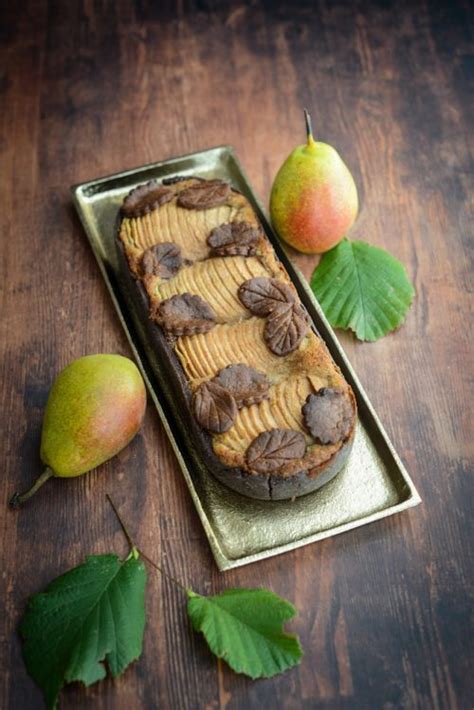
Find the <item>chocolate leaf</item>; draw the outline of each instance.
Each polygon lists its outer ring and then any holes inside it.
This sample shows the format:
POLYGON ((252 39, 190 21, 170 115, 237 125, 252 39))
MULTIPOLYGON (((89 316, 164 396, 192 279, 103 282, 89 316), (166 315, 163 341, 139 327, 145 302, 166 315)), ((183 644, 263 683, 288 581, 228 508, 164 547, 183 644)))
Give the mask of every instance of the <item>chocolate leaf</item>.
POLYGON ((141 259, 141 269, 143 275, 153 275, 158 276, 163 279, 169 279, 175 276, 181 267, 183 262, 180 247, 172 242, 164 242, 151 247, 144 252, 141 259))
POLYGON ((196 391, 193 397, 193 408, 196 419, 201 426, 210 432, 218 434, 228 431, 232 426, 237 414, 237 406, 234 398, 230 392, 219 384, 211 381, 203 383, 196 391))
POLYGON ((230 192, 230 186, 226 183, 220 180, 208 180, 199 182, 185 189, 179 193, 177 202, 178 206, 189 209, 206 209, 217 206, 225 202, 230 192))
POLYGON ((268 397, 269 382, 266 375, 251 367, 242 363, 230 365, 220 371, 213 381, 226 388, 233 396, 239 409, 244 406, 249 406, 259 402, 268 397))
POLYGON ((134 218, 142 216, 171 200, 175 195, 174 191, 160 185, 155 181, 151 181, 135 188, 125 197, 122 207, 122 212, 125 216, 134 218))
POLYGON ((321 444, 334 444, 347 438, 353 425, 354 413, 349 397, 342 391, 334 388, 322 388, 314 394, 308 396, 302 409, 304 424, 316 441, 321 444))
POLYGON ((273 429, 259 434, 251 443, 246 452, 246 458, 247 464, 250 470, 258 473, 273 473, 289 462, 293 460, 302 458, 305 454, 306 446, 305 439, 302 433, 291 429, 273 429))
POLYGON ((305 312, 299 304, 293 303, 287 303, 285 304, 278 304, 272 311, 267 319, 264 330, 264 339, 269 349, 275 354, 279 356, 283 356, 297 349, 299 345, 309 330, 309 323, 305 312))
POLYGON ((207 239, 207 244, 211 247, 210 256, 228 256, 239 255, 246 256, 255 253, 255 248, 260 238, 260 234, 259 230, 253 227, 250 223, 244 221, 242 222, 232 222, 221 225, 212 230, 207 239))
POLYGON ((215 325, 215 315, 213 310, 209 304, 199 296, 188 293, 173 296, 161 302, 152 317, 157 322, 167 331, 177 336, 184 335, 190 335, 196 333, 203 333, 208 331, 215 325))
POLYGON ((289 285, 284 282, 273 278, 261 277, 256 277, 246 281, 239 286, 238 294, 239 298, 245 307, 249 309, 254 315, 263 316, 269 315, 276 306, 282 304, 293 303, 295 299, 293 292, 289 285))

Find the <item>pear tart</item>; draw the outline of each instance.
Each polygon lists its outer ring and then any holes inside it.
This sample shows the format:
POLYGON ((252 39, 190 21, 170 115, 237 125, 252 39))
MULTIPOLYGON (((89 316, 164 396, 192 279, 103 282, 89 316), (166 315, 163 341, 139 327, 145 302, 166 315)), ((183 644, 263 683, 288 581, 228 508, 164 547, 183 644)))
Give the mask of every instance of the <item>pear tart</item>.
POLYGON ((168 384, 186 432, 207 467, 221 482, 249 497, 274 500, 290 498, 315 490, 335 476, 347 459, 353 440, 356 417, 355 396, 315 331, 295 289, 246 198, 223 180, 180 177, 142 185, 129 192, 123 203, 119 219, 118 240, 122 262, 135 281, 142 308, 148 310, 150 334, 167 373, 168 384))

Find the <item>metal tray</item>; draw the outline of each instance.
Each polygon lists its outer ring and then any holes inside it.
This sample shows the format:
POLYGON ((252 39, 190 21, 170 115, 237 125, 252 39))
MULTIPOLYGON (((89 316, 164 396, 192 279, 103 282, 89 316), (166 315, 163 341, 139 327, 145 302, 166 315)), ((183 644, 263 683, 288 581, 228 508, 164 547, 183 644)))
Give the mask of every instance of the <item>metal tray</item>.
POLYGON ((334 334, 304 278, 290 262, 273 231, 231 147, 222 146, 130 170, 71 187, 74 202, 122 324, 175 453, 220 570, 225 570, 279 554, 388 516, 418 504, 421 500, 406 470, 402 464, 334 334), (320 490, 292 501, 264 502, 248 499, 226 488, 195 461, 189 446, 185 445, 170 404, 163 393, 160 364, 147 337, 145 327, 134 305, 134 300, 119 270, 115 239, 115 226, 118 209, 125 194, 133 187, 154 178, 159 179, 174 175, 197 175, 207 178, 225 178, 248 198, 293 282, 317 329, 356 395, 359 412, 359 420, 353 449, 348 462, 339 475, 320 490))

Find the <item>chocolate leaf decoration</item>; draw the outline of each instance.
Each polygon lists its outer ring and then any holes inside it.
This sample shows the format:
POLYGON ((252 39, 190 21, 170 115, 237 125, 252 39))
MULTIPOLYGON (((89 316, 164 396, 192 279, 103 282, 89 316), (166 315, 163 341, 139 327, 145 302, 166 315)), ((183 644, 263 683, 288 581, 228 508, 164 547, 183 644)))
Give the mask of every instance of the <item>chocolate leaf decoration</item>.
POLYGON ((267 319, 264 330, 264 339, 269 349, 275 354, 279 356, 283 356, 297 349, 299 345, 309 330, 309 322, 305 312, 299 304, 293 303, 285 304, 278 304, 272 311, 267 319))
POLYGON ((212 230, 207 239, 207 243, 211 248, 210 252, 211 256, 231 256, 238 255, 247 256, 255 253, 255 248, 260 238, 260 231, 247 222, 232 222, 220 225, 212 230))
POLYGON ((161 186, 155 181, 151 181, 134 189, 125 197, 122 207, 122 213, 127 217, 136 218, 144 215, 148 213, 169 201, 175 196, 175 192, 166 187, 161 186))
POLYGON ((246 452, 246 458, 247 464, 250 470, 258 473, 273 473, 289 462, 293 460, 302 458, 305 454, 306 446, 305 439, 302 433, 291 429, 274 429, 260 433, 251 443, 246 452))
POLYGON ((251 367, 242 363, 230 365, 220 371, 213 381, 226 388, 233 396, 239 409, 244 406, 249 406, 259 402, 268 397, 269 382, 266 375, 251 367))
POLYGON ((228 431, 232 426, 237 414, 237 406, 234 398, 231 393, 219 384, 211 381, 203 383, 196 391, 193 397, 193 408, 196 419, 201 426, 210 432, 218 434, 228 431))
POLYGON ((215 325, 215 313, 209 304, 199 296, 188 293, 173 296, 161 302, 152 317, 157 322, 167 331, 175 335, 190 335, 196 333, 203 333, 208 331, 215 325))
POLYGON ((169 279, 175 276, 181 267, 183 262, 180 247, 176 244, 172 242, 164 242, 151 247, 144 252, 141 259, 141 269, 143 275, 151 275, 158 276, 163 279, 169 279))
POLYGON ((284 282, 273 278, 261 277, 256 277, 246 281, 239 286, 238 294, 239 298, 245 307, 250 310, 252 314, 265 317, 270 314, 277 305, 292 303, 296 300, 293 292, 289 285, 284 282))
POLYGON ((322 388, 314 394, 309 394, 302 409, 305 427, 319 444, 334 444, 347 438, 352 428, 354 417, 353 407, 348 396, 343 392, 334 388, 322 388))
POLYGON ((179 193, 177 202, 178 206, 188 209, 206 209, 217 206, 225 202, 230 192, 230 186, 226 183, 220 180, 211 180, 199 182, 183 190, 179 193))

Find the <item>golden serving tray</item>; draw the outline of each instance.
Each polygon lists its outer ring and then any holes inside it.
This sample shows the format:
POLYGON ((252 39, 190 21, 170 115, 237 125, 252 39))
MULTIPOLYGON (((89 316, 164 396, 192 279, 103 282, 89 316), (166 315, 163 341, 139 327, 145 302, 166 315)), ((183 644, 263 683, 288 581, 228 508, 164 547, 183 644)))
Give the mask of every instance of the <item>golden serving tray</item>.
POLYGON ((290 262, 272 229, 231 147, 221 146, 79 184, 71 188, 75 205, 128 339, 173 448, 220 570, 225 570, 279 554, 388 516, 418 504, 421 500, 406 470, 402 464, 334 334, 304 278, 290 262), (146 334, 145 326, 119 269, 115 238, 117 213, 125 195, 139 183, 176 175, 197 175, 206 178, 224 178, 248 198, 296 288, 317 329, 356 395, 359 413, 359 420, 352 452, 344 469, 322 489, 292 501, 263 502, 246 498, 220 484, 206 469, 188 443, 184 442, 171 397, 166 395, 166 383, 159 361, 146 334))

